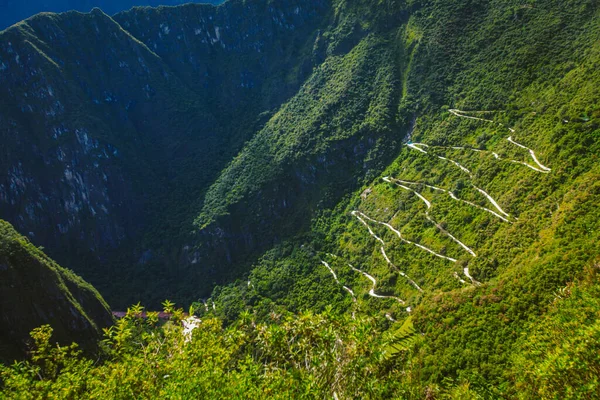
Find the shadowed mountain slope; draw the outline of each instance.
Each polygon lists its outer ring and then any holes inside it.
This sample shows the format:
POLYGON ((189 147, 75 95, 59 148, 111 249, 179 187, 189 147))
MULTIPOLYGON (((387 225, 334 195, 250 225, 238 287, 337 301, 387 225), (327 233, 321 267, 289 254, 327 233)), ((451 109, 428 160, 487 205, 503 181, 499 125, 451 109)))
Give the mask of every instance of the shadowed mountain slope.
POLYGON ((29 332, 42 325, 51 325, 54 330, 53 341, 66 344, 76 341, 89 350, 95 348, 104 328, 112 324, 113 320, 110 310, 98 292, 90 285, 70 271, 63 269, 32 244, 28 239, 20 235, 6 221, 0 221, 0 357, 8 359, 21 357, 28 348, 29 332))

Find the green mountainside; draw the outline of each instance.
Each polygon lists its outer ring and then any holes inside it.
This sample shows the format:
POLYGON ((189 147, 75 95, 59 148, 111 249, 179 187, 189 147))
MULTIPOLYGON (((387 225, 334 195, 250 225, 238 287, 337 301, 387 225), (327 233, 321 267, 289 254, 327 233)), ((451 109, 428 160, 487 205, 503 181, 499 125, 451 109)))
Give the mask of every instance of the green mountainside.
POLYGON ((0 135, 3 141, 0 184, 0 214, 50 252, 61 264, 75 269, 104 293, 111 304, 121 308, 143 298, 156 306, 166 297, 189 301, 210 292, 215 274, 210 272, 217 259, 209 250, 202 262, 211 266, 196 273, 197 256, 189 249, 197 242, 190 234, 206 188, 280 103, 293 94, 312 68, 312 46, 325 5, 318 2, 232 3, 219 7, 191 4, 176 8, 136 8, 111 18, 97 8, 91 13, 41 14, 0 33, 0 72, 1 76, 0 135), (187 274, 193 286, 179 292, 174 288, 187 274))
POLYGON ((23 339, 28 337, 30 331, 42 325, 49 324, 53 327, 56 341, 66 344, 76 341, 92 350, 102 334, 102 329, 113 324, 112 315, 107 305, 96 290, 73 273, 60 267, 27 239, 16 232, 10 224, 0 220, 0 359, 9 359, 16 357, 21 357, 28 348, 28 344, 23 339))
POLYGON ((0 369, 0 387, 9 398, 28 390, 33 398, 61 392, 57 397, 158 398, 446 398, 465 399, 598 398, 600 387, 598 276, 600 263, 600 8, 594 0, 553 1, 355 0, 309 1, 231 0, 219 7, 196 5, 157 9, 137 8, 110 18, 97 10, 89 14, 40 15, 0 34, 0 134, 7 145, 0 162, 0 214, 59 260, 93 282, 115 308, 140 302, 152 309, 165 298, 189 307, 190 318, 168 301, 163 304, 172 317, 165 323, 152 312, 143 320, 139 303, 104 334, 102 362, 52 347, 47 328, 34 334, 37 347, 29 361, 0 369), (73 31, 91 38, 85 44, 73 38, 73 31), (74 264, 84 256, 85 267, 74 264))

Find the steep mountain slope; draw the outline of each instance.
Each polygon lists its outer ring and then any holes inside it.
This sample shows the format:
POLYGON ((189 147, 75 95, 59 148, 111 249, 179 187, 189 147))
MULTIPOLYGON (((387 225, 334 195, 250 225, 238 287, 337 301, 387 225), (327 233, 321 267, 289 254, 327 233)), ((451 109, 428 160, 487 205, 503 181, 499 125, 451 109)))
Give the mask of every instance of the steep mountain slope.
POLYGON ((227 167, 206 194, 203 209, 196 221, 199 231, 200 255, 208 249, 220 250, 221 258, 215 267, 234 272, 233 277, 245 271, 244 264, 274 244, 308 229, 311 218, 324 208, 331 207, 344 195, 383 169, 400 145, 400 140, 409 123, 398 121, 395 114, 400 100, 404 64, 401 56, 403 48, 395 45, 393 40, 402 28, 387 22, 393 20, 401 24, 409 12, 404 3, 386 12, 371 13, 368 6, 335 2, 333 22, 319 37, 315 44, 316 51, 323 59, 295 96, 282 106, 227 167), (371 26, 366 22, 371 17, 371 26))
POLYGON ((110 18, 97 9, 90 14, 41 15, 3 32, 4 105, 1 112, 7 146, 3 166, 0 213, 43 246, 64 265, 73 266, 103 292, 113 304, 124 306, 141 298, 156 306, 165 297, 189 301, 208 294, 216 282, 240 275, 263 250, 308 227, 311 215, 320 208, 333 205, 367 175, 383 169, 398 147, 406 123, 399 124, 394 117, 398 105, 403 64, 401 50, 392 44, 399 28, 389 21, 406 19, 408 7, 400 6, 391 13, 372 13, 367 4, 356 7, 338 3, 333 10, 327 1, 265 2, 233 2, 216 7, 192 4, 176 8, 137 8, 110 18), (207 195, 205 191, 249 138, 253 138, 207 195), (199 212, 198 233, 191 235, 192 221, 199 212), (245 168, 242 179, 230 188, 239 168, 245 168), (35 157, 23 164, 18 154, 33 153, 35 157), (86 45, 72 38, 89 37, 86 45), (14 134, 25 130, 30 139, 14 134), (254 157, 261 165, 243 161, 254 157), (242 217, 255 212, 259 219, 242 217), (108 53, 97 62, 103 48, 108 53), (74 261, 84 259, 84 268, 74 261))
POLYGON ((517 339, 527 343, 526 335, 560 288, 582 274, 585 268, 594 264, 598 256, 598 155, 599 99, 594 89, 598 81, 598 7, 584 0, 565 9, 542 1, 530 7, 501 3, 476 3, 432 2, 414 14, 399 37, 405 48, 415 48, 404 83, 399 116, 416 115, 414 126, 396 160, 383 173, 333 209, 324 211, 313 223, 311 233, 267 253, 250 275, 249 281, 214 292, 221 316, 232 321, 249 303, 264 316, 275 310, 324 310, 329 303, 338 309, 380 313, 382 319, 402 319, 412 312, 415 326, 425 339, 406 365, 407 380, 425 387, 440 384, 444 379, 467 380, 480 389, 505 383, 517 339), (560 27, 564 35, 549 34, 560 27))
POLYGON ((68 344, 75 341, 91 349, 96 346, 103 328, 113 324, 112 315, 107 305, 96 290, 73 273, 60 267, 27 239, 16 232, 11 225, 4 221, 0 221, 0 359, 11 359, 22 356, 27 348, 30 330, 45 324, 51 325, 54 330, 53 342, 68 344))
MULTIPOLYGON (((135 6, 161 6, 159 5, 169 6, 180 5, 191 1, 177 0, 90 0, 54 0, 50 1, 44 0, 36 0, 25 2, 19 2, 12 0, 7 0, 0 3, 0 30, 38 13, 45 12, 62 12, 73 10, 84 12, 88 12, 95 7, 101 8, 105 12, 110 15, 120 11, 129 9, 135 6)), ((196 1, 197 3, 220 4, 224 0, 204 0, 202 1, 196 1)))
MULTIPOLYGON (((325 3, 300 1, 267 4, 234 2, 217 8, 206 5, 188 5, 181 8, 135 9, 112 19, 97 9, 88 14, 39 15, 0 33, 0 68, 2 99, 0 115, 3 150, 0 184, 0 214, 49 250, 62 264, 75 267, 108 295, 108 299, 123 306, 141 297, 156 301, 173 294, 171 282, 177 282, 194 257, 189 253, 191 222, 202 203, 203 191, 264 120, 261 113, 270 111, 291 95, 311 68, 310 53, 325 3), (240 24, 241 17, 255 14, 258 20, 253 24, 240 24), (149 31, 137 29, 140 20, 157 20, 147 24, 149 31), (148 276, 142 283, 135 279, 143 269, 148 276), (163 282, 160 286, 148 287, 146 281, 163 282), (126 280, 128 291, 115 287, 126 280), (127 26, 139 39, 124 29, 116 20, 127 26)), ((209 289, 211 281, 204 279, 205 289, 209 289)))

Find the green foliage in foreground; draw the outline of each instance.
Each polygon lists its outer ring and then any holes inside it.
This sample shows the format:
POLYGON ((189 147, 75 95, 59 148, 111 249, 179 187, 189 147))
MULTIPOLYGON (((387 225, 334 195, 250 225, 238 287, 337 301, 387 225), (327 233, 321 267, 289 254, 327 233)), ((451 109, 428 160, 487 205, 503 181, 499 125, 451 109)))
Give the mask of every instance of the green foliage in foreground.
POLYGON ((584 278, 579 282, 568 285, 557 292, 553 303, 548 312, 536 326, 519 340, 519 351, 513 361, 515 365, 514 375, 520 398, 597 398, 600 391, 600 286, 599 279, 600 265, 588 270, 584 278))
POLYGON ((600 299, 599 265, 587 269, 581 278, 557 293, 548 313, 540 323, 533 323, 517 342, 518 353, 505 368, 507 378, 514 382, 515 387, 491 388, 483 382, 473 383, 466 379, 446 379, 438 384, 423 385, 419 380, 419 370, 412 357, 422 349, 427 336, 415 331, 411 318, 397 324, 386 335, 382 333, 383 324, 378 319, 361 315, 339 315, 328 310, 320 314, 304 313, 298 315, 273 313, 266 322, 260 323, 252 313, 244 312, 235 323, 225 328, 219 318, 205 317, 191 335, 186 334, 182 325, 188 321, 181 310, 166 304, 173 317, 167 322, 160 322, 157 313, 148 313, 146 320, 139 317, 143 309, 139 305, 131 308, 126 316, 105 332, 103 359, 99 360, 85 358, 74 345, 64 347, 52 345, 50 326, 42 326, 31 333, 35 345, 29 361, 0 367, 0 388, 3 398, 18 399, 54 398, 59 399, 86 398, 125 399, 136 398, 332 398, 437 398, 441 399, 512 398, 526 399, 537 398, 597 398, 599 385, 600 299))
POLYGON ((190 338, 183 333, 181 309, 176 312, 171 320, 160 324, 155 313, 145 319, 139 318, 140 307, 135 307, 112 328, 106 331, 104 360, 99 363, 82 357, 75 347, 62 348, 50 345, 51 329, 46 326, 35 330, 32 335, 36 345, 30 361, 0 368, 0 387, 7 398, 118 398, 316 398, 331 397, 335 393, 341 398, 367 398, 388 396, 399 384, 392 379, 381 382, 395 370, 382 360, 381 343, 372 340, 372 335, 379 331, 373 319, 365 317, 355 319, 326 312, 321 315, 306 313, 298 316, 272 315, 269 324, 256 323, 253 316, 246 312, 234 325, 224 328, 218 319, 204 318, 190 338))

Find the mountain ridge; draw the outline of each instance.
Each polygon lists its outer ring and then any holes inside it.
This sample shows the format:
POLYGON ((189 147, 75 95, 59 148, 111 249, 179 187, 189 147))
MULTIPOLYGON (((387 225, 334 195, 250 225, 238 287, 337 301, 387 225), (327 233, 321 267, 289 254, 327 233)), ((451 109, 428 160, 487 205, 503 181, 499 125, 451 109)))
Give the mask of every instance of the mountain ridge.
MULTIPOLYGON (((172 0, 158 1, 154 0, 142 1, 123 1, 115 2, 110 0, 88 1, 59 0, 49 4, 46 2, 34 1, 16 4, 9 0, 3 4, 0 4, 0 30, 6 29, 22 20, 39 13, 48 12, 57 13, 72 10, 83 12, 88 12, 95 7, 105 10, 107 14, 111 15, 126 9, 138 6, 155 6, 179 5, 187 2, 179 0, 172 0)), ((223 0, 205 0, 200 3, 217 5, 223 2, 223 0)))
MULTIPOLYGON (((57 171, 45 182, 60 181, 59 187, 71 197, 64 207, 59 204, 42 206, 55 211, 56 222, 40 224, 35 214, 38 203, 59 202, 64 195, 50 194, 39 190, 29 194, 29 204, 21 204, 20 196, 5 200, 3 214, 25 232, 32 232, 63 264, 70 265, 73 252, 98 267, 98 249, 118 248, 115 254, 102 256, 101 263, 117 264, 111 273, 119 273, 119 253, 132 246, 131 240, 149 242, 135 249, 125 262, 132 264, 149 252, 154 253, 156 262, 176 267, 189 264, 182 240, 192 228, 185 216, 201 196, 202 188, 249 136, 259 119, 259 114, 281 102, 306 71, 299 69, 284 77, 270 72, 289 63, 279 54, 287 52, 285 43, 273 43, 280 60, 264 64, 256 56, 246 50, 241 55, 245 63, 226 61, 229 66, 241 72, 228 74, 226 78, 212 77, 212 83, 229 88, 222 91, 204 87, 204 74, 191 73, 190 66, 196 70, 211 60, 203 56, 201 64, 172 60, 169 64, 100 10, 87 14, 42 15, 3 32, 4 54, 2 58, 6 107, 4 112, 6 151, 4 170, 14 172, 4 178, 3 189, 27 178, 22 166, 9 165, 15 153, 10 125, 17 124, 22 113, 31 112, 32 102, 41 103, 35 113, 45 113, 36 126, 24 125, 23 130, 34 131, 43 138, 51 130, 51 138, 44 140, 45 150, 34 140, 38 158, 50 157, 39 150, 58 152, 59 160, 45 159, 42 163, 73 163, 67 170, 57 171), (12 70, 20 65, 22 54, 11 46, 20 43, 19 36, 34 35, 23 43, 25 49, 44 66, 31 69, 32 77, 11 78, 12 70), (97 42, 85 49, 76 43, 62 43, 64 24, 97 42), (172 235, 181 237, 162 250, 163 237, 140 237, 169 224, 172 235), (274 95, 258 93, 261 84, 273 85, 288 80, 289 89, 279 91, 274 95), (52 77, 48 79, 65 87, 57 88, 36 80, 47 66, 52 77), (95 63, 95 48, 112 47, 104 63, 95 63), (93 167, 109 157, 112 170, 101 172, 93 167), (35 85, 33 99, 20 88, 21 84, 35 85), (37 34, 47 38, 52 47, 34 39, 37 34), (232 124, 229 113, 237 114, 239 126, 232 124), (66 59, 77 59, 76 63, 64 65, 66 59), (263 103, 254 101, 257 95, 266 99, 263 103), (221 98, 202 93, 222 93, 221 98), (164 252, 181 254, 174 259, 164 252), (137 56, 128 62, 132 49, 137 56), (63 122, 56 125, 57 112, 63 122), (83 170, 75 171, 75 165, 84 166, 83 170), (66 82, 60 77, 66 73, 69 77, 66 82), (99 220, 95 224, 85 214, 99 220), (38 126, 45 119, 47 126, 38 126), (58 100, 54 96, 68 96, 58 100), (169 213, 158 212, 167 208, 169 213)), ((255 31, 249 40, 263 41, 267 28, 300 31, 304 16, 294 14, 296 4, 285 4, 295 19, 295 26, 286 28, 272 22, 255 31)), ((97 268, 91 266, 88 271, 79 271, 103 289, 111 284, 97 268)), ((183 8, 200 10, 212 19, 213 7, 190 4, 183 8)), ((213 43, 203 44, 198 38, 196 51, 211 52, 213 43)), ((135 9, 131 13, 161 13, 169 10, 135 9)), ((221 49, 214 62, 231 55, 221 49)), ((319 6, 311 2, 308 9, 319 6)))

